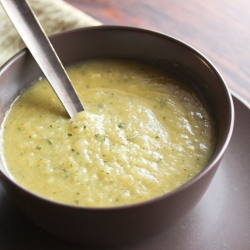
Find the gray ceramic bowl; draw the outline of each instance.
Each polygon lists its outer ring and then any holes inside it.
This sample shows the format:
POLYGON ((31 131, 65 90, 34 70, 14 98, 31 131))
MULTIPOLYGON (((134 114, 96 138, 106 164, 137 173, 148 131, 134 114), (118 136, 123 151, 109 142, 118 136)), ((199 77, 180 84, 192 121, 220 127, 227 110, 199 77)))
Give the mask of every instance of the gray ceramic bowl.
MULTIPOLYGON (((1 182, 6 191, 24 214, 42 228, 55 235, 68 240, 88 245, 103 246, 120 245, 142 240, 165 231, 175 224, 194 207, 204 194, 208 187, 217 169, 231 137, 233 126, 234 114, 231 96, 222 78, 211 63, 197 51, 172 37, 146 30, 128 27, 102 26, 100 27, 84 28, 56 35, 51 38, 53 44, 64 65, 67 65, 91 58, 129 58, 150 60, 172 69, 186 78, 187 83, 191 82, 195 83, 195 87, 202 95, 204 100, 209 103, 216 121, 218 139, 215 152, 209 163, 201 173, 184 185, 170 193, 149 201, 128 206, 109 208, 90 208, 67 205, 54 202, 38 196, 26 190, 17 184, 11 179, 2 162, 0 162, 0 172, 1 182)), ((28 51, 24 49, 2 67, 0 73, 0 123, 2 123, 5 115, 11 104, 21 92, 32 84, 42 73, 28 51)))

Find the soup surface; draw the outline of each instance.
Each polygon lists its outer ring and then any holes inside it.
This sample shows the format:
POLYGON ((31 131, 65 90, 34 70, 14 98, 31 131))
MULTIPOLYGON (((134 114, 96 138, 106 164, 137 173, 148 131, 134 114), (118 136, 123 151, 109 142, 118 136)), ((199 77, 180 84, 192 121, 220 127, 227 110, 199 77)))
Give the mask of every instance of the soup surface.
POLYGON ((96 60, 87 62, 68 68, 68 73, 87 111, 77 114, 74 118, 69 119, 66 112, 47 81, 41 80, 26 91, 16 100, 6 118, 3 130, 3 154, 9 170, 15 180, 26 188, 40 195, 56 201, 83 206, 96 206, 100 207, 130 204, 151 199, 171 191, 189 180, 202 170, 213 152, 215 142, 213 125, 210 117, 195 95, 177 78, 171 74, 143 63, 129 61, 109 60, 96 60))

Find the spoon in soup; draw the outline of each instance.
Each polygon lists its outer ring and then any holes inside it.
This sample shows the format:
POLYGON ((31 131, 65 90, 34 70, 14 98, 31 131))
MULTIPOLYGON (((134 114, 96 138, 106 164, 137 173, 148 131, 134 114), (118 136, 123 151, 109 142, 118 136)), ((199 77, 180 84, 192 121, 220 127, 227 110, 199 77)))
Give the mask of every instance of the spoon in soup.
POLYGON ((62 64, 53 47, 41 26, 38 21, 35 15, 26 0, 0 0, 4 9, 15 27, 46 77, 60 100, 65 108, 70 117, 72 117, 79 112, 84 111, 84 108, 68 76, 62 64))

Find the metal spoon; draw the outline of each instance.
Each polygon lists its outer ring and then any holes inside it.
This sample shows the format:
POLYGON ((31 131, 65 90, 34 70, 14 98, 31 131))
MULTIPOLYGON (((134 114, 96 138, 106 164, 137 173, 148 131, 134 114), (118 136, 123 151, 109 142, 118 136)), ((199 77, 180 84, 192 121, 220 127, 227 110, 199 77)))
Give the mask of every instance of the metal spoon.
POLYGON ((84 108, 68 76, 52 46, 49 40, 38 21, 35 15, 26 0, 0 0, 6 12, 16 28, 23 40, 38 64, 65 108, 71 118, 77 113, 84 110, 84 108))

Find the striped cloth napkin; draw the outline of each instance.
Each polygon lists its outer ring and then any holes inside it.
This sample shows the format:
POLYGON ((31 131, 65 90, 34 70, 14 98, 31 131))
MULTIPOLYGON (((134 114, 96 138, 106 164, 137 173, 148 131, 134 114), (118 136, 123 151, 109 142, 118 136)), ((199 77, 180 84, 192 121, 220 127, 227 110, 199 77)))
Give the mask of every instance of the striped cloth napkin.
MULTIPOLYGON (((49 35, 68 30, 76 28, 85 27, 89 26, 100 25, 101 23, 88 15, 61 0, 28 0, 32 8, 39 20, 41 24, 47 35, 49 35)), ((0 3, 0 66, 2 66, 6 61, 23 48, 25 47, 24 43, 2 7, 0 3)))

